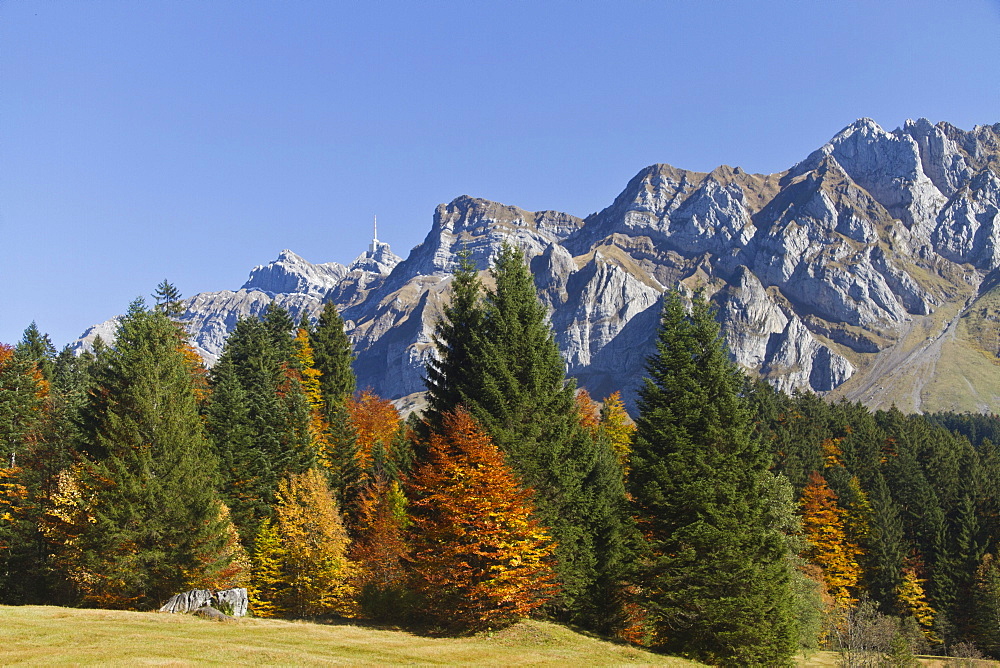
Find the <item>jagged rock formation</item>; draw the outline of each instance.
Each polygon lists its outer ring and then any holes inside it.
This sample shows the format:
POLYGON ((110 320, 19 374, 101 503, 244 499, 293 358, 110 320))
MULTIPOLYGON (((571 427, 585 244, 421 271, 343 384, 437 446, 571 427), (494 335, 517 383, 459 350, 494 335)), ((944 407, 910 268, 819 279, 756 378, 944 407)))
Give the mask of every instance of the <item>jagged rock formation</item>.
POLYGON ((583 219, 554 211, 534 212, 464 196, 437 208, 429 235, 402 261, 379 242, 349 266, 311 264, 287 250, 276 261, 255 269, 241 291, 204 293, 188 300, 184 318, 201 353, 211 362, 240 315, 256 315, 273 299, 297 314, 317 311, 324 298, 339 305, 356 348, 358 381, 387 397, 400 398, 422 390, 422 365, 432 352, 431 333, 447 293, 458 250, 465 248, 484 271, 504 239, 514 241, 527 255, 571 374, 597 398, 619 389, 634 397, 658 319, 660 294, 668 288, 704 289, 717 305, 729 347, 739 363, 785 390, 805 389, 906 410, 1000 410, 1000 325, 1000 298, 994 288, 1000 280, 1000 124, 965 130, 921 119, 889 133, 869 119, 860 119, 785 173, 760 175, 724 166, 705 174, 657 164, 641 171, 607 209, 583 219))

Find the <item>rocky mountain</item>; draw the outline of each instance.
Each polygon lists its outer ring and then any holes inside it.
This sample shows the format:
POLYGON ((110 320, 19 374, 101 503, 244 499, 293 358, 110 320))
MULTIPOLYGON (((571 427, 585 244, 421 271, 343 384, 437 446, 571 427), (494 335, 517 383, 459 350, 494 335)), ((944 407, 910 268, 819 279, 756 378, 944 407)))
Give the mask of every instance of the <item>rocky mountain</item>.
POLYGON ((379 241, 350 265, 309 263, 288 250, 269 264, 255 268, 241 290, 200 294, 186 301, 185 321, 202 354, 212 362, 239 316, 258 314, 273 299, 294 313, 316 313, 324 299, 335 300, 356 347, 359 383, 396 400, 421 391, 423 362, 432 354, 431 332, 445 300, 459 249, 467 248, 483 271, 505 239, 524 248, 571 374, 597 398, 619 389, 634 397, 658 320, 660 294, 668 288, 704 289, 718 306, 725 335, 737 362, 785 390, 806 389, 883 408, 893 404, 904 410, 1000 411, 1000 124, 965 130, 921 119, 888 133, 872 120, 861 118, 786 172, 761 176, 723 165, 710 173, 691 172, 663 164, 642 169, 609 207, 584 219, 553 211, 535 212, 464 196, 437 208, 428 236, 402 261, 379 241))

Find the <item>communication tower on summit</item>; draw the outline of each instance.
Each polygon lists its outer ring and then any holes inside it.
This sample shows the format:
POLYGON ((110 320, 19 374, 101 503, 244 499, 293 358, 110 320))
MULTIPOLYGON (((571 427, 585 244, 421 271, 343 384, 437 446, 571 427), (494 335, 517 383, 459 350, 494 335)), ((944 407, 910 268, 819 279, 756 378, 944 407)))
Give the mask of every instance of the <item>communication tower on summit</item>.
POLYGON ((373 215, 373 238, 369 248, 369 253, 375 253, 380 247, 388 245, 379 241, 377 237, 377 215, 373 215))

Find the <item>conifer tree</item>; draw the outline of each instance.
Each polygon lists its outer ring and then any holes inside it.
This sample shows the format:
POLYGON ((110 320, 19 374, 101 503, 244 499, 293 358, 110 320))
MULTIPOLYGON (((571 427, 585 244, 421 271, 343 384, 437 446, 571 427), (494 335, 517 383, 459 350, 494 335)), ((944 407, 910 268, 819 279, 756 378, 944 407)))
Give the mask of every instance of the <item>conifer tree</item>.
POLYGON ((994 658, 1000 658, 1000 566, 992 554, 987 553, 983 557, 976 573, 975 586, 973 592, 974 614, 974 637, 976 646, 994 658))
POLYGON ((629 483, 648 550, 640 568, 656 645, 679 654, 720 665, 784 665, 794 650, 796 633, 792 615, 787 556, 783 538, 771 523, 766 490, 768 454, 753 436, 753 425, 741 392, 745 383, 741 372, 728 357, 710 306, 700 298, 694 299, 689 316, 679 293, 667 293, 654 356, 649 359, 646 380, 641 392, 629 483))
POLYGON ((621 583, 628 562, 633 528, 626 509, 622 471, 605 438, 593 438, 580 423, 573 382, 566 382, 565 366, 521 250, 504 243, 490 272, 496 287, 484 295, 470 255, 464 253, 452 285, 452 299, 435 331, 436 357, 427 367, 428 405, 424 421, 431 430, 439 429, 443 415, 463 405, 479 422, 527 485, 534 488, 537 517, 550 530, 557 543, 556 562, 561 590, 553 611, 592 627, 602 624, 596 618, 608 608, 607 582, 621 583))
POLYGON ((80 534, 82 563, 77 566, 89 576, 78 583, 88 601, 106 607, 153 607, 225 567, 228 538, 225 518, 220 516, 215 487, 215 464, 198 411, 191 378, 181 350, 184 343, 178 329, 160 312, 147 310, 140 300, 135 301, 120 322, 115 343, 97 377, 97 387, 88 408, 90 452, 97 455, 85 472, 87 487, 93 491, 92 519, 80 534))
POLYGON ((441 433, 432 434, 426 459, 418 465, 411 479, 409 493, 412 499, 413 551, 410 560, 416 589, 422 598, 422 610, 442 631, 457 633, 494 628, 514 622, 541 606, 552 594, 553 574, 549 560, 554 547, 548 533, 532 516, 531 492, 523 489, 500 452, 469 413, 463 410, 443 416, 441 433))
POLYGON ((35 322, 33 320, 23 333, 22 338, 15 348, 16 353, 21 357, 34 362, 45 380, 51 382, 53 375, 53 368, 56 350, 49 336, 40 332, 35 322))
POLYGON ((217 455, 220 474, 220 492, 231 510, 234 522, 243 532, 244 543, 251 545, 258 520, 269 515, 271 499, 261 494, 271 479, 271 466, 266 453, 255 441, 247 393, 237 377, 233 359, 224 355, 212 370, 213 391, 205 411, 205 422, 217 455))
POLYGON ((279 481, 289 473, 302 473, 314 464, 317 454, 311 435, 312 422, 308 400, 303 389, 299 364, 295 357, 295 344, 290 331, 283 328, 292 322, 282 308, 271 317, 270 323, 250 318, 241 318, 226 342, 220 359, 212 373, 213 397, 207 409, 209 430, 217 453, 223 464, 223 488, 245 541, 255 536, 262 520, 269 515, 279 481))
POLYGON ((430 359, 426 367, 426 379, 428 408, 424 413, 424 419, 432 429, 440 428, 443 415, 461 405, 470 406, 477 390, 475 370, 483 361, 482 341, 487 334, 485 327, 486 319, 482 302, 482 285, 469 251, 459 252, 459 263, 452 280, 450 301, 444 309, 444 316, 435 326, 434 339, 437 355, 430 359))
POLYGON ((19 454, 25 451, 32 433, 39 425, 45 399, 48 393, 48 384, 33 359, 20 355, 10 345, 0 344, 0 466, 12 468, 16 466, 19 454))
MULTIPOLYGON (((344 323, 333 301, 326 301, 314 328, 309 330, 309 341, 313 350, 315 366, 321 373, 320 383, 325 403, 329 406, 342 405, 356 390, 356 379, 352 366, 354 357, 352 345, 346 335, 344 323)), ((332 419, 328 414, 327 419, 332 419)))
POLYGON ((165 278, 157 287, 153 295, 155 304, 155 310, 163 312, 169 318, 173 319, 179 316, 183 313, 183 304, 181 294, 177 288, 165 278))
POLYGON ((878 475, 872 488, 871 496, 872 514, 869 545, 865 555, 867 567, 865 575, 869 592, 874 600, 886 612, 892 612, 896 606, 896 593, 902 584, 903 567, 907 549, 904 542, 902 522, 896 505, 891 497, 888 485, 882 475, 878 475))
POLYGON ((38 477, 33 470, 39 458, 40 442, 45 421, 49 387, 35 361, 5 344, 0 344, 0 601, 7 603, 23 603, 29 600, 37 584, 45 552, 40 547, 36 530, 38 477))

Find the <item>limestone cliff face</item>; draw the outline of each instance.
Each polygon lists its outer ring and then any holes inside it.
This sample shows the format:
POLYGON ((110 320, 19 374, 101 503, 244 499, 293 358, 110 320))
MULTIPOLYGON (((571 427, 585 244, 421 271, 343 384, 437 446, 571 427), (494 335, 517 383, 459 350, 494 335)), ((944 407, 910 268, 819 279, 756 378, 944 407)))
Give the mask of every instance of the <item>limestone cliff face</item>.
POLYGON ((273 263, 255 268, 240 292, 203 293, 187 301, 186 322, 201 352, 212 361, 240 315, 256 315, 273 299, 297 315, 316 312, 325 298, 339 305, 356 348, 359 384, 395 399, 423 390, 422 367, 432 353, 431 332, 446 300, 458 252, 465 248, 484 272, 504 240, 524 249, 570 373, 598 399, 617 389, 634 398, 658 321, 660 295, 665 289, 702 290, 717 304, 725 336, 736 362, 785 390, 805 389, 906 410, 1000 410, 1000 373, 994 288, 1000 281, 1000 124, 964 131, 947 124, 917 120, 889 133, 869 119, 860 119, 786 172, 763 176, 724 166, 705 174, 657 164, 640 171, 608 208, 585 219, 553 211, 536 212, 465 196, 437 208, 428 236, 402 261, 383 244, 346 267, 333 263, 315 265, 286 250, 273 263))

